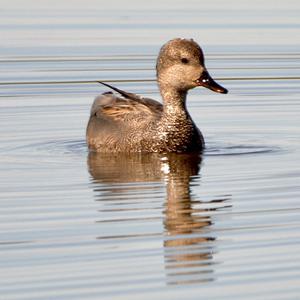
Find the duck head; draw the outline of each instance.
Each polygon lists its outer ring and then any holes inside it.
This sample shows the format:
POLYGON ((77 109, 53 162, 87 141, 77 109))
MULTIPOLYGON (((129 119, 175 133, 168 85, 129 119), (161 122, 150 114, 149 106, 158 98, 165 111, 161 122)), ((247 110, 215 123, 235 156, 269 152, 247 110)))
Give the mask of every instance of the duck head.
POLYGON ((161 87, 165 86, 176 90, 185 92, 190 89, 200 86, 205 87, 219 93, 226 93, 229 91, 214 81, 206 69, 204 61, 204 55, 202 50, 198 44, 191 39, 173 39, 165 44, 161 49, 157 61, 157 67, 156 65, 158 82, 161 87))

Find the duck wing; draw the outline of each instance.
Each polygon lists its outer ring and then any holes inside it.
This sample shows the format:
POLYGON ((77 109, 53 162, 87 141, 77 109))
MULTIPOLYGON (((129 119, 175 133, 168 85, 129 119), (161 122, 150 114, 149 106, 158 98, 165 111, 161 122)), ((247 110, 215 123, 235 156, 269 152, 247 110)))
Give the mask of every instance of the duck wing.
POLYGON ((139 95, 121 90, 108 84, 103 82, 98 82, 104 85, 119 93, 122 97, 117 96, 111 92, 107 92, 97 97, 94 102, 91 111, 91 117, 94 116, 101 119, 105 119, 111 122, 123 122, 125 126, 125 124, 130 121, 139 122, 137 121, 146 122, 160 116, 162 111, 162 104, 152 99, 140 97, 139 95))

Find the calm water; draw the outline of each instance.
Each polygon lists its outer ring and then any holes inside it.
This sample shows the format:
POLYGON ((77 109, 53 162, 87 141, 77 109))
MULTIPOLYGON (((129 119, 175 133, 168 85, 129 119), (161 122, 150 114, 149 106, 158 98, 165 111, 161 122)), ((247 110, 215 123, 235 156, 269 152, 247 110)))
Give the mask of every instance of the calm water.
POLYGON ((0 2, 0 212, 0 300, 93 299, 300 299, 300 76, 299 1, 281 1, 212 1, 200 5, 200 1, 153 1, 147 4, 142 1, 57 1, 13 1, 0 2), (155 78, 155 58, 160 46, 170 38, 191 36, 203 46, 209 71, 230 93, 222 96, 200 88, 189 93, 188 104, 190 112, 206 138, 207 149, 203 156, 177 155, 97 155, 88 153, 84 138, 91 103, 96 95, 107 90, 94 80, 107 80, 121 88, 159 99, 155 78))

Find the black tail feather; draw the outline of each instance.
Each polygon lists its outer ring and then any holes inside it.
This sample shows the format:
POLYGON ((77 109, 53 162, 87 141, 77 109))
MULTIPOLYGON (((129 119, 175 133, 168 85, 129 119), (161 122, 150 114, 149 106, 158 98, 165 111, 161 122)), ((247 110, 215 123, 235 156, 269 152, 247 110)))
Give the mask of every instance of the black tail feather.
POLYGON ((129 99, 140 100, 140 97, 135 94, 127 92, 124 91, 110 85, 101 81, 96 81, 99 83, 108 87, 122 95, 124 97, 129 99))

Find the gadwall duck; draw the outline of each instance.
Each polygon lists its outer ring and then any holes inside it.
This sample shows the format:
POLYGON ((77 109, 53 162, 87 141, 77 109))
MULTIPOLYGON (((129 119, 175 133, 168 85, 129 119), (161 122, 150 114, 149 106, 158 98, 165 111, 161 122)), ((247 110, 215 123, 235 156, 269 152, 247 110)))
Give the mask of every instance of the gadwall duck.
POLYGON ((126 92, 102 82, 100 82, 118 93, 123 97, 119 97, 111 92, 107 92, 97 97, 92 106, 86 134, 88 147, 92 150, 98 152, 158 152, 162 153, 173 152, 198 152, 204 149, 205 144, 202 134, 193 121, 186 108, 186 99, 188 90, 200 86, 208 88, 215 92, 227 94, 227 90, 215 82, 210 76, 205 67, 203 53, 200 47, 195 41, 188 39, 173 39, 165 44, 161 49, 158 56, 156 68, 157 72, 157 79, 161 95, 163 100, 163 104, 151 99, 141 97, 135 94, 126 92))

